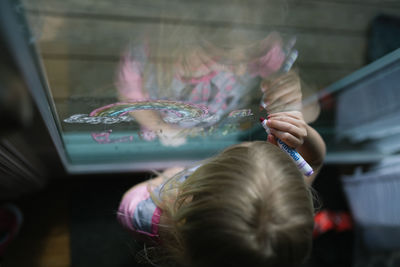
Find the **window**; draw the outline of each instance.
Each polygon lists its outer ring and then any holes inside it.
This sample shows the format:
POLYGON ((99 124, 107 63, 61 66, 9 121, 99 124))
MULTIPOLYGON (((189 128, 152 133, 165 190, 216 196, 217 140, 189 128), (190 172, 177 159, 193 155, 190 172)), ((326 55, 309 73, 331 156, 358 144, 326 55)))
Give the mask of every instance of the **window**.
MULTIPOLYGON (((310 48, 305 40, 320 38, 315 32, 316 23, 304 26, 309 32, 299 34, 302 39, 296 43, 294 36, 296 28, 287 20, 288 6, 272 1, 268 9, 259 8, 264 2, 254 0, 251 5, 241 1, 208 1, 105 1, 27 1, 5 1, 4 5, 11 9, 8 31, 10 43, 14 44, 15 59, 25 71, 26 77, 66 168, 70 173, 156 169, 178 164, 186 165, 213 155, 227 146, 247 140, 265 139, 265 133, 257 119, 267 113, 259 108, 263 96, 260 87, 261 81, 288 70, 296 59, 297 51, 312 52, 316 60, 324 60, 326 54, 310 48)), ((314 90, 303 90, 303 108, 307 108, 309 121, 321 115, 314 125, 326 138, 335 137, 334 114, 337 92, 365 82, 364 75, 373 75, 399 58, 398 53, 349 77, 345 85, 339 82, 318 93, 314 90), (317 106, 321 97, 322 110, 317 106)), ((347 144, 338 145, 331 139, 330 154, 342 151, 360 151, 360 147, 347 144)), ((319 79, 326 78, 322 84, 326 85, 343 77, 342 71, 339 76, 313 74, 319 79)), ((309 73, 315 73, 304 58, 296 61, 309 73)), ((294 109, 283 101, 277 110, 294 109)), ((345 60, 352 50, 342 54, 345 60)), ((347 36, 354 45, 356 41, 347 36)), ((343 44, 343 51, 349 47, 343 44)), ((357 66, 344 74, 352 72, 357 66)))

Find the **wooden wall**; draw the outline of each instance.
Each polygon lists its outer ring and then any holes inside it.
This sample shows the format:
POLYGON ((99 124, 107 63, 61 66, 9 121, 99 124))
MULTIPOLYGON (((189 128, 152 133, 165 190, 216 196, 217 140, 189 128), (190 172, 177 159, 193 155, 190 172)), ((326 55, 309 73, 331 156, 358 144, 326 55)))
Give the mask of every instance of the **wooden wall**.
MULTIPOLYGON (((275 0, 264 1, 260 0, 244 0, 235 4, 227 0, 212 1, 154 0, 46 0, 32 1, 24 0, 26 11, 41 52, 53 95, 56 101, 61 102, 71 96, 81 97, 110 96, 115 95, 114 80, 116 67, 123 50, 134 35, 138 25, 156 23, 159 6, 164 4, 164 15, 173 23, 182 2, 198 11, 199 16, 188 19, 189 24, 204 21, 206 12, 235 12, 251 5, 252 16, 238 17, 238 24, 256 30, 271 27, 283 32, 297 35, 297 47, 300 53, 298 64, 301 74, 306 81, 320 88, 324 87, 364 65, 366 53, 369 24, 375 16, 382 13, 400 16, 400 0, 288 0, 282 8, 283 1, 275 0), (283 20, 282 15, 286 16, 283 20)), ((217 26, 224 26, 224 16, 222 15, 216 20, 204 22, 217 26)))

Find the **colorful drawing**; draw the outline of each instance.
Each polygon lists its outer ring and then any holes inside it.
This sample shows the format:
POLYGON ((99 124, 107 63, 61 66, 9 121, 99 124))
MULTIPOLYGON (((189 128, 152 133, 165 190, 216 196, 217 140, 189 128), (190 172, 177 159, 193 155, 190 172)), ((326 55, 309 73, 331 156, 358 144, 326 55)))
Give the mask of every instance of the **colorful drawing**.
POLYGON ((169 123, 190 122, 210 122, 215 119, 213 115, 209 114, 208 109, 204 106, 193 104, 176 101, 160 100, 155 100, 153 101, 143 101, 120 103, 116 103, 105 106, 97 109, 93 111, 88 115, 91 117, 116 117, 128 115, 128 113, 137 110, 156 110, 164 112, 164 120, 169 123))
MULTIPOLYGON (((225 119, 220 121, 218 117, 209 113, 207 107, 199 105, 176 101, 158 100, 152 101, 143 101, 114 103, 95 109, 89 114, 75 114, 64 120, 67 123, 107 124, 114 124, 124 122, 130 122, 135 121, 134 117, 129 114, 129 112, 140 110, 153 110, 160 111, 165 122, 169 123, 185 125, 188 127, 198 130, 189 132, 190 137, 207 136, 218 134, 226 135, 238 131, 241 127, 240 119, 247 119, 254 115, 250 109, 234 110, 227 115, 225 119)), ((92 133, 91 135, 94 141, 100 144, 104 144, 128 142, 132 142, 134 138, 132 135, 115 138, 110 137, 112 129, 101 132, 92 133)), ((157 133, 152 131, 140 131, 138 134, 139 139, 149 141, 157 139, 157 133)))
POLYGON ((241 109, 239 110, 235 110, 229 113, 228 118, 242 118, 246 117, 253 116, 253 114, 251 110, 252 109, 241 109))
POLYGON ((93 139, 94 140, 98 143, 100 144, 119 143, 132 142, 133 140, 133 136, 124 136, 119 138, 111 139, 110 136, 111 132, 112 134, 112 130, 111 129, 106 131, 98 133, 92 133, 91 135, 93 139))
POLYGON ((64 122, 69 123, 77 123, 98 124, 113 124, 123 122, 127 122, 134 121, 134 118, 128 115, 121 116, 117 117, 107 117, 109 116, 104 117, 90 116, 87 114, 75 114, 66 119, 64 119, 64 122))
POLYGON ((152 101, 143 101, 119 103, 115 103, 93 110, 89 115, 85 114, 79 114, 73 115, 66 119, 64 119, 64 122, 68 123, 109 124, 134 121, 133 117, 129 116, 129 112, 137 110, 155 110, 163 112, 163 120, 168 123, 179 123, 183 122, 200 123, 214 123, 219 119, 215 116, 209 113, 207 108, 204 106, 176 101, 158 100, 152 101))

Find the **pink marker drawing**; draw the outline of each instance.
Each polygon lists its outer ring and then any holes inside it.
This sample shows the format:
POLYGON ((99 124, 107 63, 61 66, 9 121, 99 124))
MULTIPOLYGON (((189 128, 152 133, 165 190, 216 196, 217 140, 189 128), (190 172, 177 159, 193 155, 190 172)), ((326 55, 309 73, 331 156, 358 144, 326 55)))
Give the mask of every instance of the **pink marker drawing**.
POLYGON ((133 140, 133 136, 125 136, 118 138, 110 139, 110 135, 112 132, 112 130, 108 130, 108 131, 97 133, 91 133, 93 140, 100 144, 120 143, 128 142, 132 142, 133 140))
MULTIPOLYGON (((306 176, 310 176, 313 174, 313 170, 311 167, 304 159, 296 150, 291 148, 286 144, 278 138, 276 138, 277 140, 278 146, 292 158, 295 162, 300 171, 306 176)), ((268 126, 267 125, 267 120, 261 117, 260 121, 264 129, 266 130, 267 134, 270 134, 270 130, 268 126)))

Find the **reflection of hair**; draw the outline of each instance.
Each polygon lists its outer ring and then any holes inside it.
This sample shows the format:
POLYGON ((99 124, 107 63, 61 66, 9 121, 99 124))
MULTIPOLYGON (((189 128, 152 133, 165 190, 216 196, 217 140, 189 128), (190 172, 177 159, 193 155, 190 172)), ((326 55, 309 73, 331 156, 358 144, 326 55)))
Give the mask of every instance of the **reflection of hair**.
MULTIPOLYGON (((235 54, 235 48, 244 47, 245 55, 249 61, 266 53, 274 41, 280 42, 280 36, 276 33, 266 42, 266 38, 273 30, 268 27, 270 17, 283 17, 284 15, 272 14, 275 9, 268 13, 268 8, 263 4, 264 16, 254 17, 254 12, 257 8, 242 1, 233 0, 234 3, 222 1, 217 1, 205 10, 198 10, 196 4, 181 2, 172 8, 176 9, 172 12, 170 6, 166 7, 160 6, 160 17, 156 25, 151 25, 144 31, 148 33, 146 37, 148 44, 150 56, 150 60, 156 68, 158 86, 160 90, 160 97, 174 97, 174 92, 168 92, 170 83, 178 71, 182 77, 191 78, 195 69, 201 65, 206 66, 215 59, 226 61, 233 58, 235 54)), ((146 66, 144 73, 144 80, 149 79, 148 75, 154 71, 153 66, 146 66)), ((202 4, 202 8, 207 7, 207 4, 202 4)))
POLYGON ((306 258, 311 248, 311 237, 313 226, 313 207, 311 194, 300 173, 290 157, 271 144, 264 142, 254 142, 247 145, 239 145, 228 148, 219 155, 203 164, 181 184, 173 180, 165 185, 161 193, 161 201, 157 201, 163 213, 160 229, 161 247, 171 261, 183 266, 297 266, 306 258), (171 197, 168 192, 178 191, 176 200, 171 205, 171 197), (170 191, 170 185, 178 187, 170 191))

